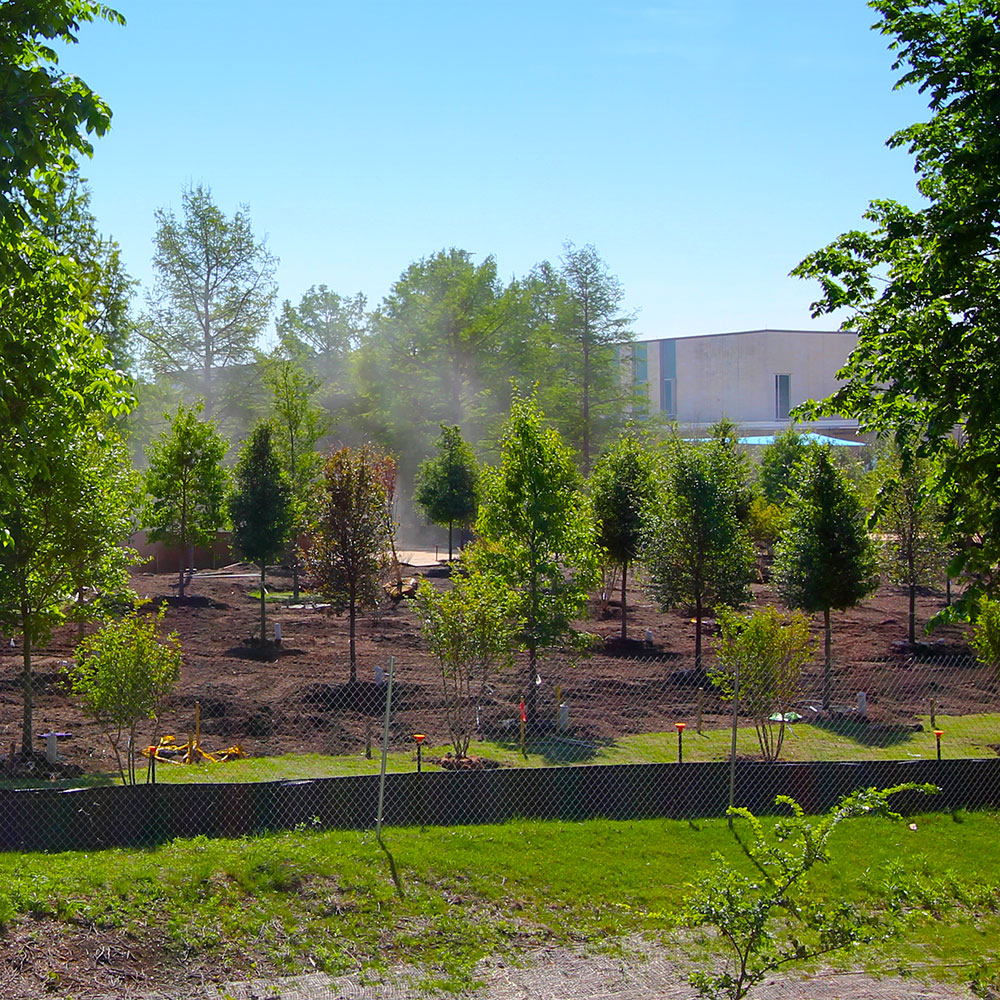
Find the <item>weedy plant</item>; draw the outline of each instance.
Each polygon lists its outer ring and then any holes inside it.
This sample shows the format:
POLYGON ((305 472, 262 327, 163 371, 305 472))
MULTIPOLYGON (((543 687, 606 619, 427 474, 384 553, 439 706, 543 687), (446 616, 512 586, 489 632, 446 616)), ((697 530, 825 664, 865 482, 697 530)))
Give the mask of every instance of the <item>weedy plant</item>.
POLYGON ((729 815, 749 827, 749 837, 734 824, 732 833, 751 866, 750 875, 734 870, 721 854, 715 854, 715 866, 692 884, 676 923, 687 928, 713 926, 728 956, 720 970, 691 972, 688 979, 699 995, 712 1000, 740 1000, 770 973, 791 964, 830 955, 894 936, 902 927, 900 908, 882 900, 877 909, 860 905, 855 899, 838 902, 813 898, 804 881, 812 867, 830 861, 827 844, 836 827, 846 819, 874 815, 901 818, 888 807, 891 795, 902 791, 938 792, 936 786, 909 783, 879 790, 872 788, 847 795, 821 819, 808 818, 799 804, 789 796, 779 795, 774 802, 791 810, 791 816, 779 819, 768 836, 760 819, 744 808, 729 809, 729 815))

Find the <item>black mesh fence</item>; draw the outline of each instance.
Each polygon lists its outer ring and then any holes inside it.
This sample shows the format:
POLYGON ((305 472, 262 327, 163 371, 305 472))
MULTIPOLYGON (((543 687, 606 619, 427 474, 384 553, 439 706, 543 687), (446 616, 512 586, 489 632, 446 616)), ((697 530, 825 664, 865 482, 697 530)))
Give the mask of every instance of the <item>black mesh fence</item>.
MULTIPOLYGON (((744 700, 727 698, 690 656, 544 656, 534 675, 525 659, 489 680, 459 706, 448 700, 439 679, 402 661, 388 661, 354 683, 329 684, 319 676, 301 685, 285 719, 271 719, 271 726, 302 727, 326 734, 329 753, 267 757, 231 744, 210 699, 173 707, 176 732, 154 743, 147 734, 136 748, 137 785, 128 786, 115 779, 108 754, 101 770, 80 774, 64 766, 63 751, 75 736, 44 731, 29 765, 13 747, 0 763, 0 847, 9 860, 35 852, 151 849, 186 838, 259 838, 281 831, 363 830, 390 844, 396 830, 447 827, 453 836, 481 844, 484 825, 551 820, 554 839, 563 825, 602 818, 622 822, 667 819, 695 822, 725 815, 730 805, 774 815, 776 795, 792 796, 808 813, 821 814, 854 790, 910 783, 937 785, 938 795, 912 791, 895 795, 892 807, 902 813, 1000 809, 1000 687, 997 670, 946 644, 900 645, 890 656, 866 664, 811 664, 792 698, 753 713, 744 700)), ((190 996, 408 996, 407 987, 370 987, 359 980, 309 972, 313 979, 286 981, 274 969, 256 985, 237 976, 222 987, 187 983, 190 996)), ((622 968, 620 985, 608 993, 588 994, 581 985, 520 982, 488 997, 643 995, 651 982, 622 968)), ((681 968, 670 967, 656 995, 693 996, 681 968)), ((869 982, 858 996, 908 996, 897 983, 883 991, 869 982)), ((163 996, 133 988, 93 996, 163 996)), ((0 912, 4 925, 17 928, 24 914, 0 912)), ((22 996, 23 978, 14 977, 4 996, 22 996)), ((941 986, 937 996, 970 995, 964 987, 941 986)))

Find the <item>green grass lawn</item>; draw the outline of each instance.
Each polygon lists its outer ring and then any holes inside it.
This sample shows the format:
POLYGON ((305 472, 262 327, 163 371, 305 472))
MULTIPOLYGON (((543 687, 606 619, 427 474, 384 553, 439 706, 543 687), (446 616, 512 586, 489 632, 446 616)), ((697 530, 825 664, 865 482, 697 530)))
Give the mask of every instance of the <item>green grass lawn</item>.
MULTIPOLYGON (((631 933, 661 937, 674 952, 691 942, 670 929, 671 917, 678 912, 685 885, 719 851, 737 868, 745 863, 722 819, 692 822, 658 820, 563 822, 517 821, 495 826, 385 830, 385 840, 401 876, 402 898, 396 892, 386 858, 372 833, 298 831, 238 840, 180 840, 155 849, 53 854, 0 854, 0 926, 45 919, 48 936, 55 921, 70 933, 119 931, 168 962, 197 960, 230 975, 287 973, 315 967, 333 974, 367 968, 373 976, 394 965, 414 964, 424 986, 465 986, 478 959, 544 943, 613 949, 631 933)), ((931 974, 960 981, 970 976, 968 965, 995 951, 1000 935, 1000 817, 995 813, 909 816, 904 822, 865 818, 844 823, 831 842, 833 862, 818 871, 812 892, 821 898, 856 900, 860 906, 880 907, 890 882, 905 885, 907 924, 902 940, 849 960, 889 971, 908 961, 931 974)))
MULTIPOLYGON (((787 761, 893 759, 929 759, 936 756, 935 739, 927 716, 920 718, 924 731, 882 730, 846 725, 837 728, 801 722, 787 728, 781 759, 787 761)), ((627 736, 606 744, 555 738, 529 742, 523 756, 518 742, 476 741, 469 751, 513 767, 577 764, 607 764, 649 762, 669 762, 677 760, 677 734, 673 732, 627 736)), ((246 759, 216 764, 181 765, 162 762, 157 765, 157 781, 166 783, 292 780, 340 775, 378 773, 381 753, 374 747, 372 757, 293 754, 246 759)), ((943 730, 942 751, 944 758, 992 758, 1000 741, 1000 713, 937 717, 936 725, 943 730)), ((731 735, 729 730, 707 730, 699 735, 693 725, 684 732, 684 761, 725 760, 729 758, 731 735)), ((416 769, 415 748, 389 753, 386 766, 390 772, 416 769)), ((750 757, 759 755, 758 739, 751 725, 738 729, 737 753, 750 757)), ((43 787, 70 787, 117 782, 117 776, 106 774, 46 783, 43 787)), ((428 770, 441 770, 435 761, 451 750, 445 743, 423 747, 423 766, 428 770)), ((39 781, 0 782, 0 787, 31 787, 39 781)))

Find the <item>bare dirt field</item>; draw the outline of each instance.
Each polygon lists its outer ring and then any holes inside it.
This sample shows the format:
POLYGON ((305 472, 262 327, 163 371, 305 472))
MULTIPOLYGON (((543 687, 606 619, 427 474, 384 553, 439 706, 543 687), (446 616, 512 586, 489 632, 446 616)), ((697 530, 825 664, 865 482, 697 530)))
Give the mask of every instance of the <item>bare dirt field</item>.
MULTIPOLYGON (((395 688, 392 738, 396 746, 406 745, 414 731, 428 733, 429 743, 447 743, 438 668, 424 641, 412 605, 406 600, 358 620, 358 683, 349 686, 347 620, 309 602, 269 604, 269 631, 278 622, 282 644, 259 645, 259 602, 249 594, 258 586, 255 568, 236 564, 220 570, 197 572, 180 601, 175 576, 140 574, 133 579, 136 591, 155 605, 167 602, 165 628, 178 633, 184 653, 183 675, 160 720, 160 733, 175 733, 181 742, 193 728, 196 703, 200 704, 202 744, 213 750, 237 743, 251 756, 296 752, 332 754, 363 752, 367 734, 379 730, 385 690, 376 683, 376 669, 395 659, 395 688)), ((672 731, 675 720, 692 718, 702 679, 693 670, 694 624, 684 611, 660 612, 640 589, 630 592, 628 644, 618 641, 620 607, 613 601, 602 614, 596 599, 581 627, 601 637, 593 655, 575 664, 559 650, 543 658, 538 698, 540 717, 555 719, 558 699, 570 702, 574 732, 597 742, 639 732, 672 731)), ((941 715, 997 710, 997 676, 971 659, 962 628, 943 628, 911 649, 905 643, 906 595, 885 587, 857 608, 834 614, 834 703, 845 711, 856 703, 857 691, 866 691, 872 721, 907 726, 934 701, 941 715)), ((60 670, 74 654, 76 627, 59 628, 50 645, 34 653, 36 695, 35 732, 69 733, 58 745, 64 760, 89 772, 112 770, 112 759, 98 728, 86 719, 64 691, 60 670)), ((21 739, 21 649, 4 637, 0 643, 0 759, 21 739)), ((517 715, 526 673, 521 665, 497 678, 480 716, 483 732, 501 732, 517 715)), ((707 686, 704 705, 706 725, 726 725, 729 710, 707 686)), ((435 564, 405 568, 405 576, 426 575, 437 586, 447 586, 447 568, 435 564)), ((918 617, 921 624, 943 605, 944 595, 927 591, 918 598, 918 617)), ((803 712, 818 701, 821 669, 818 663, 807 674, 803 712)), ((754 588, 757 603, 776 601, 764 585, 754 588)), ((291 583, 278 572, 268 582, 277 592, 291 583)), ((710 650, 714 622, 707 621, 705 649, 710 650)))

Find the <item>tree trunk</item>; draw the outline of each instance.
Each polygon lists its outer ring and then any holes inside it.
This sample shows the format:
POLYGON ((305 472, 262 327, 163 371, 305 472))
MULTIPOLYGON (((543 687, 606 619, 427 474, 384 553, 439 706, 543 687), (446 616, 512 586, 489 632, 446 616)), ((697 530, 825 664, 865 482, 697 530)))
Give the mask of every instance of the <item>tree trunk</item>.
POLYGON ((298 602, 300 595, 299 568, 299 564, 297 548, 297 542, 296 546, 293 550, 291 558, 292 577, 293 589, 293 602, 298 602))
POLYGON ((621 639, 624 644, 627 638, 627 608, 626 587, 628 560, 622 562, 621 604, 621 639))
POLYGON ((450 564, 452 560, 453 544, 453 521, 449 520, 448 527, 448 560, 450 564))
POLYGON ((916 585, 911 582, 909 586, 908 632, 908 641, 911 646, 915 645, 915 616, 916 594, 916 585))
POLYGON ((261 612, 260 616, 261 634, 261 645, 265 643, 267 638, 266 627, 266 565, 262 563, 260 566, 261 572, 260 586, 261 592, 260 596, 261 612))
POLYGON ((354 594, 352 592, 349 602, 349 650, 350 672, 350 682, 352 685, 357 683, 356 645, 356 602, 354 594))
POLYGON ((185 595, 185 582, 186 546, 182 544, 179 554, 179 570, 178 593, 180 599, 183 599, 185 595))
POLYGON ((526 731, 530 732, 537 720, 538 655, 536 647, 532 646, 528 648, 529 660, 527 683, 527 689, 525 696, 526 731))
MULTIPOLYGON (((33 753, 33 681, 31 655, 31 643, 28 637, 28 629, 25 627, 23 642, 23 659, 22 689, 23 709, 22 732, 22 758, 29 760, 33 753)), ((22 616, 22 625, 27 623, 22 616)))
POLYGON ((830 709, 832 694, 832 668, 831 645, 831 621, 830 608, 825 608, 824 613, 824 651, 825 649, 823 692, 823 709, 828 711, 830 709))
POLYGON ((695 670, 700 672, 702 668, 702 627, 703 607, 700 593, 696 598, 695 609, 695 623, 696 627, 695 646, 695 670))

